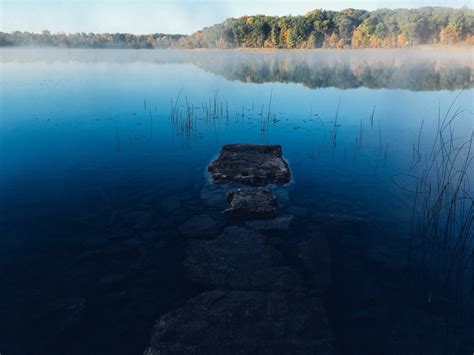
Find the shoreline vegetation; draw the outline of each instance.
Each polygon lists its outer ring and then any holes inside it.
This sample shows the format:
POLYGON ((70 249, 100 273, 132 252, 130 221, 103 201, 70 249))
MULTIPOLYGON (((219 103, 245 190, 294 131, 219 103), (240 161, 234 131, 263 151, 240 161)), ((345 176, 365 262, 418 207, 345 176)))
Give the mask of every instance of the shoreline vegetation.
POLYGON ((322 48, 348 49, 389 48, 401 48, 427 46, 436 47, 474 47, 474 10, 467 8, 458 9, 442 7, 423 7, 416 9, 380 9, 373 11, 350 9, 335 11, 317 9, 300 16, 272 16, 258 15, 227 19, 221 23, 208 27, 189 35, 156 33, 139 35, 126 33, 52 33, 46 30, 38 33, 16 31, 10 33, 0 32, 0 47, 18 47, 31 46, 69 48, 104 48, 153 49, 157 48, 267 50, 293 49, 308 50, 322 48))

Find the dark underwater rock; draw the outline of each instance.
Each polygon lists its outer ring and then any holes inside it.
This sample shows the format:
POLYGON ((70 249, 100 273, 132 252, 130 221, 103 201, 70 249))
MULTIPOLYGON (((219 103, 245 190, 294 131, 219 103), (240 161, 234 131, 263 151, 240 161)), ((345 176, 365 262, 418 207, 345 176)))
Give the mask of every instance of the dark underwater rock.
POLYGON ((269 189, 261 187, 256 188, 250 188, 236 189, 232 190, 227 193, 227 200, 230 204, 230 208, 223 211, 223 214, 236 218, 247 219, 263 219, 274 218, 277 214, 278 200, 269 189))
POLYGON ((282 255, 272 246, 267 243, 264 236, 254 231, 244 228, 234 226, 226 228, 220 236, 213 240, 189 240, 186 249, 185 270, 192 281, 201 285, 234 289, 271 290, 295 290, 301 288, 302 282, 301 275, 292 268, 282 265, 282 255))
POLYGON ((297 246, 296 257, 301 261, 306 271, 307 276, 314 292, 322 293, 326 292, 331 281, 331 262, 329 245, 326 237, 315 233, 310 236, 311 237, 301 242, 297 246))
POLYGON ((204 236, 211 234, 216 231, 217 227, 217 222, 209 216, 204 214, 200 215, 194 216, 178 227, 179 232, 185 236, 193 238, 204 236))
POLYGON ((321 235, 311 233, 296 245, 294 253, 291 257, 298 261, 297 265, 288 264, 288 257, 282 254, 268 237, 257 231, 233 225, 225 229, 215 240, 188 240, 186 248, 185 271, 192 281, 207 290, 186 302, 183 306, 164 315, 157 321, 153 331, 150 345, 145 351, 144 355, 201 354, 268 354, 320 354, 324 355, 335 354, 334 340, 321 297, 326 289, 330 277, 329 252, 326 239, 321 235))
POLYGON ((282 153, 282 149, 280 145, 263 145, 241 144, 230 144, 224 145, 220 153, 219 157, 208 166, 208 171, 212 173, 213 182, 218 184, 227 183, 238 183, 255 186, 263 186, 269 184, 284 184, 289 182, 291 178, 290 170, 287 163, 283 160, 282 153))
POLYGON ((249 228, 260 231, 279 230, 283 230, 287 231, 289 228, 295 216, 289 215, 283 215, 285 216, 278 217, 274 219, 259 220, 245 221, 245 225, 249 228))
POLYGON ((227 291, 216 290, 205 292, 190 300, 182 307, 163 316, 158 320, 153 331, 151 345, 143 354, 147 355, 198 354, 312 354, 334 354, 333 341, 324 309, 320 299, 297 292, 227 291))

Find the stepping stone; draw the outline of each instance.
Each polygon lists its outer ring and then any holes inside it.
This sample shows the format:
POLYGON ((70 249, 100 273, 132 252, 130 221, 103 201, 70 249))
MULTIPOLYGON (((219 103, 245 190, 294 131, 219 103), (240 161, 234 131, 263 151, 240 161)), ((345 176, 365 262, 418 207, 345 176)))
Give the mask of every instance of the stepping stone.
POLYGON ((219 157, 208 166, 208 171, 212 173, 213 182, 217 184, 228 183, 238 183, 255 186, 264 186, 268 184, 287 184, 291 179, 291 174, 287 163, 283 160, 282 153, 282 147, 279 145, 264 145, 242 144, 229 144, 224 145, 220 153, 219 157))
POLYGON ((230 208, 223 211, 223 214, 231 217, 243 219, 270 219, 276 217, 277 213, 278 200, 269 189, 261 187, 256 188, 250 188, 236 189, 232 190, 227 193, 227 200, 230 204, 230 208))
POLYGON ((152 333, 151 345, 145 350, 144 355, 181 354, 306 354, 332 355, 336 353, 334 340, 323 304, 320 298, 310 297, 300 292, 286 292, 288 293, 237 290, 233 291, 214 290, 205 292, 190 300, 180 308, 164 315, 158 320, 152 333))
POLYGON ((210 216, 204 214, 195 216, 194 216, 178 227, 179 232, 185 236, 193 238, 205 235, 215 231, 217 224, 210 216))
POLYGON ((189 278, 194 282, 203 286, 218 287, 224 287, 230 289, 281 290, 294 291, 302 288, 302 277, 296 270, 288 266, 284 266, 282 255, 275 248, 267 243, 265 237, 257 232, 244 228, 234 226, 226 228, 220 236, 213 240, 189 240, 186 249, 186 258, 184 264, 185 270, 189 278))
POLYGON ((292 215, 286 215, 274 219, 266 220, 258 220, 246 221, 245 224, 249 228, 260 231, 277 230, 289 230, 290 225, 294 218, 292 215))

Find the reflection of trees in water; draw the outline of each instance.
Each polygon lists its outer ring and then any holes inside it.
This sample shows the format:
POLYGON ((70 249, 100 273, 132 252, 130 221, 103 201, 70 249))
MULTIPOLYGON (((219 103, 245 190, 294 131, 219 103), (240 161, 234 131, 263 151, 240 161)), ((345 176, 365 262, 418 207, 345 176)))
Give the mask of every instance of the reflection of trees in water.
POLYGON ((454 63, 435 61, 369 60, 333 60, 329 58, 321 59, 279 57, 275 58, 261 57, 252 57, 244 60, 240 58, 236 59, 193 61, 196 65, 208 71, 221 75, 227 79, 256 83, 274 82, 299 83, 311 88, 335 87, 345 89, 362 87, 377 88, 406 89, 416 91, 445 90, 454 90, 473 86, 471 66, 460 63, 454 63))
POLYGON ((405 89, 416 91, 445 90, 454 90, 473 87, 473 67, 471 50, 456 49, 446 50, 427 49, 421 50, 366 50, 362 51, 344 50, 294 51, 280 51, 266 52, 258 51, 206 50, 202 51, 192 50, 111 50, 107 49, 97 50, 78 49, 74 50, 40 49, 3 49, 0 63, 93 63, 120 64, 141 63, 158 64, 169 63, 192 64, 207 71, 220 75, 227 79, 255 83, 276 82, 299 83, 311 88, 335 87, 345 89, 362 87, 373 88, 405 89))

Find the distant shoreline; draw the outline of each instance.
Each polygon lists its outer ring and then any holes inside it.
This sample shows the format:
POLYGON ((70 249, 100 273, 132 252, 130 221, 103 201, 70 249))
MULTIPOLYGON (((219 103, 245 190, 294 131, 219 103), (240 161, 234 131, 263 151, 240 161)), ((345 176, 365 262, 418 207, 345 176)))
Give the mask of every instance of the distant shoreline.
POLYGON ((141 48, 113 47, 109 48, 79 47, 65 47, 43 46, 0 46, 0 50, 5 49, 41 49, 64 50, 91 50, 95 51, 106 50, 126 50, 149 51, 161 51, 165 50, 174 51, 183 51, 206 52, 219 51, 252 52, 321 52, 325 51, 346 52, 354 51, 361 52, 368 51, 394 51, 427 50, 443 50, 443 49, 451 51, 462 50, 462 51, 471 50, 474 52, 474 45, 460 44, 447 45, 435 44, 424 44, 422 45, 418 45, 402 47, 374 48, 290 48, 252 48, 248 47, 230 48, 182 48, 178 47, 156 48, 141 48))
POLYGON ((316 9, 303 15, 295 16, 273 16, 259 15, 231 18, 187 35, 181 34, 152 33, 144 34, 118 33, 52 33, 46 30, 39 33, 17 31, 8 33, 0 31, 0 46, 44 46, 74 48, 103 48, 154 49, 158 48, 250 50, 257 51, 338 49, 381 49, 408 48, 422 46, 435 46, 440 48, 465 47, 474 47, 474 10, 467 8, 460 9, 443 7, 422 7, 414 9, 381 9, 370 11, 359 9, 347 9, 339 11, 316 9))

